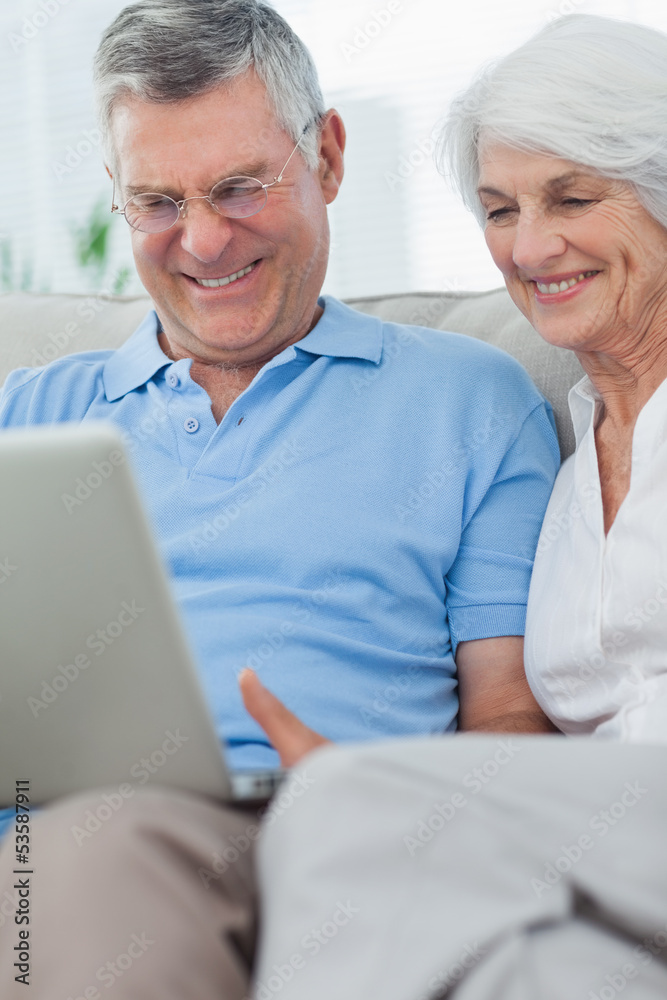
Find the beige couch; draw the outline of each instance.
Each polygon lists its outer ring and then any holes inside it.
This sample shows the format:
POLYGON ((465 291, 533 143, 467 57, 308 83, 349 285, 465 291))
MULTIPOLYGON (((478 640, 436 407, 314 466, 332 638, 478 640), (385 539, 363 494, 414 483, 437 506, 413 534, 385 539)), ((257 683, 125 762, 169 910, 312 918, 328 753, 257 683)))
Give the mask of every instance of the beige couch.
MULTIPOLYGON (((545 344, 516 309, 504 289, 480 293, 423 293, 382 296, 353 300, 351 304, 366 312, 394 321, 456 331, 483 339, 507 351, 522 363, 554 408, 563 458, 573 452, 574 440, 567 405, 567 391, 583 374, 573 354, 545 344)), ((70 353, 119 346, 140 322, 150 304, 146 297, 118 298, 13 293, 0 296, 0 385, 10 370, 21 366, 41 364, 70 353)), ((611 930, 610 948, 616 947, 618 931, 611 930)))
MULTIPOLYGON (((573 451, 574 440, 567 404, 567 391, 583 374, 574 354, 545 344, 513 304, 504 288, 487 292, 469 293, 410 293, 350 300, 350 304, 363 311, 397 322, 451 330, 486 340, 513 355, 527 370, 538 387, 553 405, 563 459, 573 451)), ((12 293, 0 296, 0 385, 11 370, 19 367, 41 365, 58 357, 76 352, 117 347, 131 334, 150 306, 149 298, 12 293)))

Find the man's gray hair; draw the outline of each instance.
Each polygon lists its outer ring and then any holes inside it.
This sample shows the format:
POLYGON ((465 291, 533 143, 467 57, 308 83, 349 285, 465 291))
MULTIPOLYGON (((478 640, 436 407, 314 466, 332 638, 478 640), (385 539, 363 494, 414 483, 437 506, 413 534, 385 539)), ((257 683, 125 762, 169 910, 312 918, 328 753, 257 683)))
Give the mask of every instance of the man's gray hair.
POLYGON ((450 178, 482 226, 486 220, 478 196, 480 142, 496 142, 530 152, 545 153, 593 168, 603 175, 630 183, 643 206, 658 221, 667 228, 667 35, 644 26, 591 15, 572 15, 554 20, 513 53, 485 70, 452 104, 439 137, 437 156, 439 169, 450 178))
MULTIPOLYGON (((118 102, 131 94, 146 102, 168 103, 181 101, 203 94, 219 85, 230 83, 253 68, 266 89, 278 122, 296 143, 309 124, 320 119, 325 110, 316 70, 309 51, 287 23, 271 6, 258 0, 138 0, 125 7, 103 34, 94 62, 94 80, 97 107, 105 154, 115 173, 111 124, 114 108, 118 102)), ((310 168, 315 169, 318 163, 318 127, 312 126, 303 137, 300 149, 310 168)))

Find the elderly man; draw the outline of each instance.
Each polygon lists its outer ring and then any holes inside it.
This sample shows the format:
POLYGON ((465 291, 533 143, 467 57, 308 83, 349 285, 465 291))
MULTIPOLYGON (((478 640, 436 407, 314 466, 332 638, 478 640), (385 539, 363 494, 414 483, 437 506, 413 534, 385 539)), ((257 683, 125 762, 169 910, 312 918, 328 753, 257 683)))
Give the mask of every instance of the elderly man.
MULTIPOLYGON (((559 457, 549 409, 513 359, 472 339, 379 322, 321 294, 328 254, 327 206, 337 195, 343 174, 344 127, 336 111, 325 111, 311 57, 285 22, 269 7, 253 0, 143 0, 124 9, 102 38, 96 61, 96 85, 115 211, 131 226, 135 265, 156 307, 121 350, 66 357, 42 369, 13 372, 0 395, 0 427, 106 418, 128 433, 140 488, 154 521, 215 718, 234 767, 291 765, 321 743, 445 732, 465 730, 532 732, 549 729, 524 680, 521 640, 532 557, 559 457), (137 442, 131 428, 158 412, 157 431, 137 442)), ((33 852, 40 879, 33 898, 32 993, 36 1000, 97 997, 113 986, 115 997, 201 1000, 245 995, 256 936, 252 849, 257 813, 157 790, 134 796, 95 836, 78 845, 70 832, 99 798, 93 794, 52 805, 34 823, 33 852), (234 864, 221 857, 232 844, 234 864)), ((11 936, 0 933, 2 997, 23 996, 13 968, 11 936)), ((2 892, 13 892, 12 860, 5 850, 0 873, 2 892)))

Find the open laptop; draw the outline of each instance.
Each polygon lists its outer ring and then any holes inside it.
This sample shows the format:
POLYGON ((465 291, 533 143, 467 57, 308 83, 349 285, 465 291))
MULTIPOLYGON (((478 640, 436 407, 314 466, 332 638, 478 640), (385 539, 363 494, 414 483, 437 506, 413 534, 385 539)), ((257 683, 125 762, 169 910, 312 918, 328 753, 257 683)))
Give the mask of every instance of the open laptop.
POLYGON ((284 776, 280 771, 229 772, 179 621, 179 616, 117 433, 112 424, 90 422, 0 432, 0 807, 15 803, 16 781, 29 781, 31 802, 44 803, 63 795, 99 787, 140 786, 154 782, 196 792, 222 800, 266 801, 284 776))

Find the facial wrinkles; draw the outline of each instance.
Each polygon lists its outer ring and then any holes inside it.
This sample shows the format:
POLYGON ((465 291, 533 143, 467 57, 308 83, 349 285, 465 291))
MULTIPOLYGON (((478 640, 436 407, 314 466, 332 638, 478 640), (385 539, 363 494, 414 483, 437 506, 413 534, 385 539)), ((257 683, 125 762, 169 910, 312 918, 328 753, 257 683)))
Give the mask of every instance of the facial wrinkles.
POLYGON ((503 272, 512 297, 546 339, 583 353, 608 353, 631 369, 638 363, 643 371, 667 343, 667 233, 644 209, 630 186, 620 180, 608 179, 563 160, 489 144, 480 157, 480 197, 487 216, 497 210, 506 210, 496 221, 488 219, 485 234, 494 258, 503 272), (581 295, 550 301, 544 291, 538 294, 535 278, 549 286, 549 276, 570 276, 594 271, 581 295))
MULTIPOLYGON (((176 275, 183 273, 192 276, 210 278, 221 278, 244 268, 259 259, 269 259, 279 254, 280 246, 253 229, 253 216, 241 220, 229 219, 217 213, 214 208, 203 200, 188 202, 185 218, 174 226, 169 248, 169 270, 176 275), (219 240, 221 244, 220 252, 214 255, 197 252, 198 248, 206 246, 203 236, 209 230, 212 234, 212 246, 219 240), (227 233, 223 246, 222 234, 226 227, 227 233), (188 230, 189 225, 193 227, 192 234, 188 230)), ((293 197, 294 181, 284 178, 279 187, 270 189, 269 198, 261 213, 257 213, 259 224, 263 224, 268 217, 283 210, 285 201, 293 197)))
MULTIPOLYGON (((266 183, 269 172, 269 166, 268 161, 264 159, 221 174, 212 180, 203 179, 202 184, 186 193, 184 186, 176 185, 165 186, 157 182, 144 181, 123 187, 125 198, 149 192, 162 194, 170 197, 177 202, 190 197, 206 197, 217 184, 232 177, 252 177, 266 183)), ((162 163, 163 168, 169 164, 162 163)))
MULTIPOLYGON (((265 361, 308 332, 315 318, 316 302, 326 267, 319 246, 325 244, 326 206, 338 189, 331 178, 324 183, 320 171, 308 171, 298 151, 289 162, 281 182, 268 191, 268 200, 259 214, 239 220, 227 219, 202 200, 188 202, 184 217, 163 234, 132 234, 138 270, 156 305, 170 342, 188 355, 209 362, 248 364, 265 361), (199 282, 218 280, 253 266, 257 265, 233 283, 206 286, 199 282)), ((264 163, 268 168, 257 180, 269 183, 284 167, 294 143, 276 123, 262 84, 251 75, 239 82, 234 94, 224 87, 168 109, 130 100, 115 122, 119 149, 123 152, 126 183, 170 195, 176 200, 207 195, 216 182, 239 173, 258 175, 247 167, 264 163)), ((337 170, 337 130, 325 132, 327 156, 337 170)))
MULTIPOLYGON (((609 270, 612 286, 615 278, 619 285, 610 298, 617 303, 612 318, 610 335, 614 337, 616 349, 620 352, 633 354, 637 350, 642 351, 642 343, 650 332, 649 341, 653 341, 660 314, 667 308, 667 232, 664 237, 661 255, 650 242, 638 238, 635 222, 639 223, 637 211, 629 213, 621 221, 613 203, 609 202, 600 206, 600 216, 607 221, 615 223, 616 230, 621 236, 617 250, 610 253, 609 270)), ((651 345, 647 341, 643 347, 651 345)))

